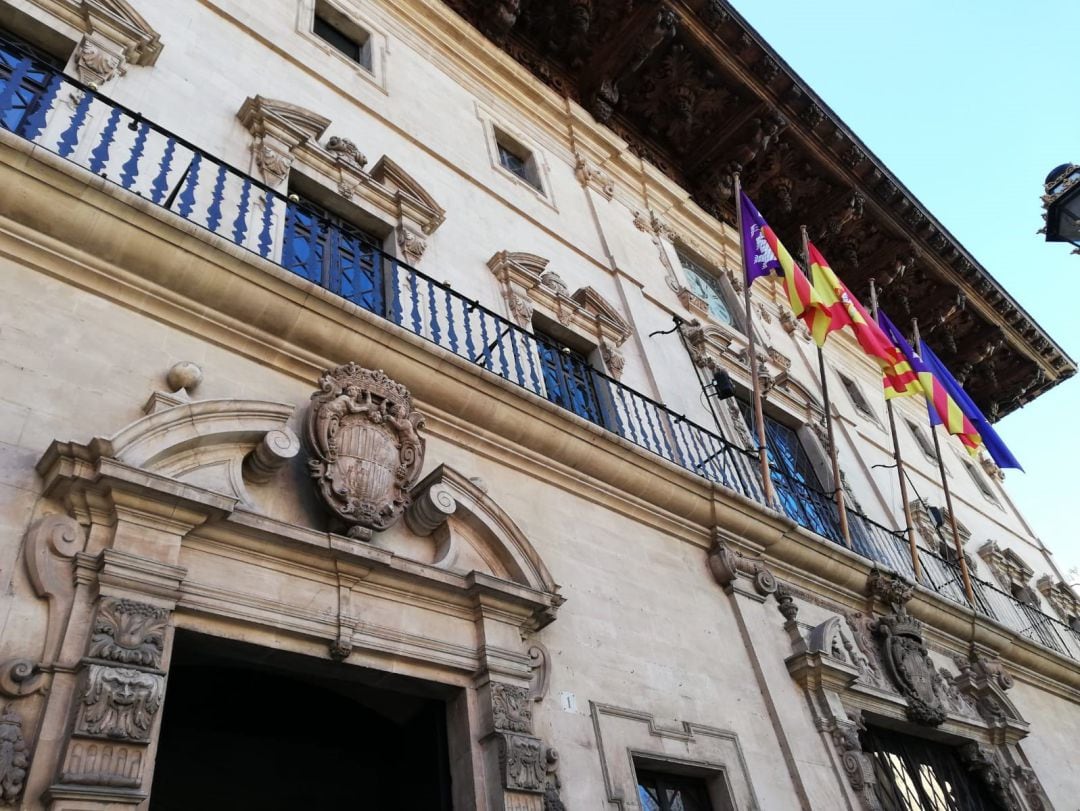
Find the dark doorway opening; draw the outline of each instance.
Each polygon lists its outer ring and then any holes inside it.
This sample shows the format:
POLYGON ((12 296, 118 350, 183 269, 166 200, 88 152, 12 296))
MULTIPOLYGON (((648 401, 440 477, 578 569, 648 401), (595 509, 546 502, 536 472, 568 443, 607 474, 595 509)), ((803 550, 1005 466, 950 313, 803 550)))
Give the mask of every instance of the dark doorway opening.
POLYGON ((257 808, 261 811, 304 808, 448 811, 452 808, 447 750, 446 703, 430 685, 415 684, 399 677, 180 631, 175 640, 150 803, 150 811, 177 811, 257 808))

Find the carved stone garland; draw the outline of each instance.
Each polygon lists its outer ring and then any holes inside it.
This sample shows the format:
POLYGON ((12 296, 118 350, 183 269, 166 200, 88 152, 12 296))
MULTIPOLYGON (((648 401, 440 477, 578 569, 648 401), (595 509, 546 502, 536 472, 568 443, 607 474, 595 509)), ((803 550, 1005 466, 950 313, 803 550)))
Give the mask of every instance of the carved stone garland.
POLYGON ((86 654, 81 663, 71 736, 67 743, 54 793, 77 791, 76 787, 107 787, 112 792, 137 791, 142 784, 146 753, 156 718, 164 700, 165 672, 161 670, 168 613, 166 609, 131 600, 106 597, 99 602, 86 654))
POLYGON ((373 531, 385 530, 398 520, 410 502, 409 490, 417 480, 423 464, 425 440, 420 434, 425 418, 413 409, 409 391, 379 370, 368 370, 352 362, 323 373, 319 380, 320 390, 312 395, 312 403, 305 419, 305 437, 312 456, 309 466, 321 498, 345 524, 350 537, 369 540, 373 531))
POLYGON ((14 805, 22 792, 29 763, 28 749, 22 733, 22 718, 9 704, 0 715, 0 805, 14 805))

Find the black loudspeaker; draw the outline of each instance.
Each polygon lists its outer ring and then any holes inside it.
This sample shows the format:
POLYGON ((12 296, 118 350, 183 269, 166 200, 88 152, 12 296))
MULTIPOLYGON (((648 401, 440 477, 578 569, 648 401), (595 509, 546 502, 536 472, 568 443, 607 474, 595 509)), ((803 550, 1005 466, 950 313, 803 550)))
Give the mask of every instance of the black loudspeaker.
POLYGON ((720 369, 715 372, 713 379, 713 385, 714 393, 721 401, 735 396, 736 391, 730 376, 726 370, 720 369))

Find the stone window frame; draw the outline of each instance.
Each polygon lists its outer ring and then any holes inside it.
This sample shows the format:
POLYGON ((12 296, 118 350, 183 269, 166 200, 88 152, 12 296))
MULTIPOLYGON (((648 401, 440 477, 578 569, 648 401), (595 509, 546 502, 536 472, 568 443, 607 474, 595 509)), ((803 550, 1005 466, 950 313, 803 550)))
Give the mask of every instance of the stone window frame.
POLYGON ((11 33, 33 44, 44 45, 43 49, 65 62, 64 71, 97 90, 125 74, 129 66, 151 67, 155 64, 163 48, 160 33, 125 0, 82 0, 75 2, 60 0, 34 0, 34 6, 50 16, 30 18, 26 13, 13 9, 11 33), (38 24, 39 37, 18 25, 21 16, 28 26, 38 24), (35 42, 43 37, 49 38, 49 44, 35 42))
POLYGON ((637 764, 647 765, 650 771, 686 770, 705 777, 714 811, 732 811, 736 809, 760 807, 750 776, 738 735, 731 731, 692 722, 678 721, 670 725, 661 723, 650 712, 589 701, 590 711, 607 802, 621 808, 637 807, 637 764), (682 754, 673 756, 668 750, 674 742, 682 754))
MULTIPOLYGON (((924 456, 930 461, 937 464, 938 460, 938 456, 935 452, 933 442, 915 420, 905 416, 903 419, 909 431, 915 440, 917 445, 924 456)), ((945 472, 949 473, 947 467, 945 472)))
POLYGON ((864 811, 881 811, 875 792, 876 777, 872 760, 863 750, 860 734, 865 725, 881 723, 910 734, 951 741, 974 775, 1006 807, 1017 807, 1016 795, 1023 796, 1032 807, 1043 807, 1047 796, 1018 744, 1029 733, 1029 725, 1006 694, 1015 683, 995 653, 972 644, 963 654, 949 654, 954 668, 944 667, 925 641, 922 624, 908 613, 906 605, 915 595, 914 585, 893 573, 873 569, 868 576, 866 605, 859 611, 829 604, 785 584, 775 584, 773 593, 794 651, 784 660, 790 675, 804 692, 816 727, 831 738, 830 756, 838 773, 846 776, 853 806, 864 811), (899 656, 886 654, 885 648, 896 631, 904 634, 910 647, 899 656), (816 618, 809 623, 797 621, 800 608, 797 596, 826 610, 813 609, 816 618), (926 663, 928 678, 917 687, 910 675, 918 670, 920 660, 926 663))
POLYGON ((834 367, 833 370, 840 382, 845 395, 858 414, 870 420, 881 429, 883 426, 881 420, 859 383, 852 377, 834 367))
POLYGON ((572 293, 559 274, 548 268, 549 261, 537 255, 503 250, 496 253, 487 262, 488 267, 499 282, 509 317, 521 328, 533 332, 535 320, 545 334, 559 340, 558 331, 565 331, 574 337, 572 342, 588 349, 583 353, 595 363, 597 353, 602 363, 600 370, 616 380, 621 378, 625 362, 621 348, 632 332, 630 324, 616 308, 591 286, 581 287, 572 293))
POLYGON ((529 137, 517 127, 511 125, 480 102, 476 102, 476 113, 482 125, 489 163, 496 174, 511 181, 517 187, 526 190, 537 199, 558 212, 550 178, 550 168, 546 153, 535 140, 529 137), (522 178, 505 167, 501 161, 499 147, 501 138, 504 144, 508 142, 527 153, 535 174, 536 184, 522 178))
POLYGON ((1032 583, 1034 569, 1029 565, 1012 549, 1003 547, 993 540, 987 540, 977 551, 1000 585, 1001 589, 1022 603, 1041 610, 1041 606, 1038 593, 1032 583))
POLYGON ((1066 624, 1075 632, 1080 633, 1080 600, 1071 586, 1062 580, 1056 580, 1049 575, 1043 575, 1035 582, 1038 590, 1066 624))
MULTIPOLYGON (((348 69, 349 73, 388 95, 388 35, 369 13, 355 3, 345 0, 299 0, 295 28, 297 33, 311 45, 348 69), (366 46, 370 57, 370 65, 365 65, 350 58, 314 32, 314 23, 316 11, 321 8, 337 15, 351 28, 357 29, 367 34, 366 46)), ((350 31, 343 31, 348 36, 350 31)))
POLYGON ((421 185, 388 155, 384 155, 368 170, 366 157, 352 141, 338 136, 331 136, 320 142, 332 123, 328 118, 292 103, 257 95, 246 98, 236 116, 252 136, 253 171, 257 168, 266 184, 284 192, 292 166, 299 165, 305 177, 339 196, 344 204, 382 222, 395 234, 398 257, 414 266, 419 263, 427 247, 427 239, 445 220, 446 212, 421 185))
POLYGON ((958 456, 959 460, 981 496, 987 501, 1000 508, 1002 507, 1001 502, 994 491, 991 484, 985 477, 983 473, 971 459, 958 456))

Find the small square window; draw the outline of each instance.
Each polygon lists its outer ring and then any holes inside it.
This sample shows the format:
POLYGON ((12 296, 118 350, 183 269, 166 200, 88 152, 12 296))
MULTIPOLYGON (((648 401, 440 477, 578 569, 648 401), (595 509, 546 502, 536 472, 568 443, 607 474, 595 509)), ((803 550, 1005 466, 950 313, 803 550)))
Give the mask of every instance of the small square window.
POLYGON ((855 381, 842 374, 838 373, 839 378, 849 398, 855 407, 857 411, 877 422, 877 415, 872 407, 867 400, 861 389, 855 381))
POLYGON ((974 464, 964 459, 963 464, 969 475, 983 496, 997 504, 997 499, 996 495, 982 474, 976 468, 974 464))
POLYGON ((313 33, 349 59, 370 71, 372 66, 370 36, 368 32, 354 23, 338 10, 323 2, 316 2, 315 11, 312 29, 313 33))
POLYGON ((937 461, 937 455, 934 448, 932 440, 927 436, 926 432, 911 420, 905 420, 909 429, 919 445, 920 449, 927 458, 935 462, 937 461))
POLYGON ((732 326, 736 326, 732 311, 728 304, 727 295, 724 289, 722 280, 714 273, 709 271, 700 264, 679 251, 677 255, 687 279, 689 289, 694 294, 706 302, 710 315, 716 320, 732 326))
POLYGON ((500 166, 538 191, 543 192, 535 157, 529 150, 505 133, 496 128, 495 133, 495 140, 500 166))

